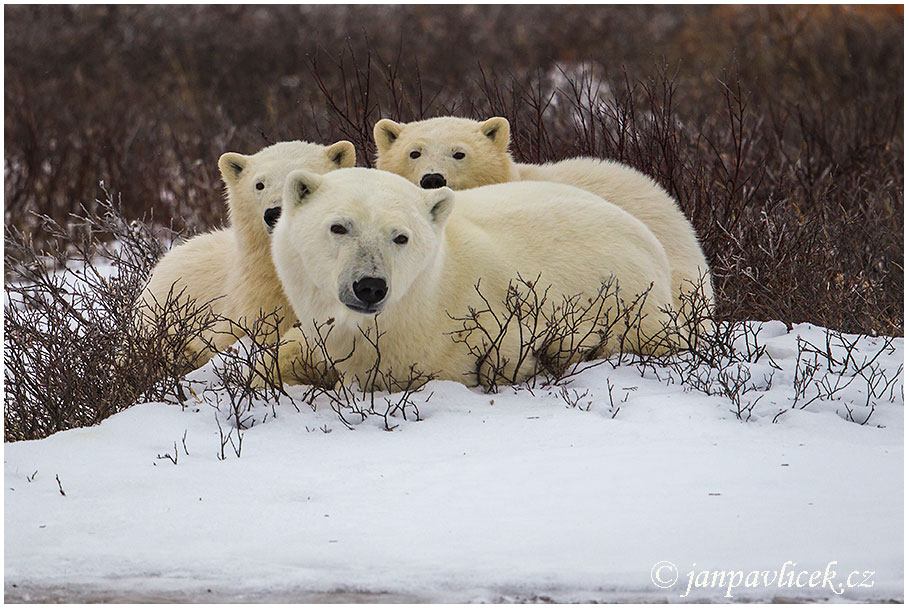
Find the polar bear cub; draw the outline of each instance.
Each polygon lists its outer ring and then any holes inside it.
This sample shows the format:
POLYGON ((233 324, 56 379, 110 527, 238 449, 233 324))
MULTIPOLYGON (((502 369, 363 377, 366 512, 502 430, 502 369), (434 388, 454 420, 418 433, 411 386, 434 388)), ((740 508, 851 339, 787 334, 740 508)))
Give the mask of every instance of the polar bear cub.
POLYGON ((355 165, 355 149, 349 141, 340 141, 328 147, 303 141, 287 141, 271 145, 252 155, 229 152, 222 155, 218 164, 226 188, 230 227, 196 236, 169 251, 154 268, 140 301, 143 320, 150 323, 160 314, 169 297, 178 305, 168 310, 169 315, 186 314, 193 309, 214 314, 220 319, 211 329, 192 341, 187 349, 196 364, 201 365, 213 355, 210 347, 221 349, 233 343, 242 333, 232 321, 250 327, 259 315, 277 310, 283 319, 280 329, 283 334, 296 321, 285 297, 271 258, 270 231, 281 212, 281 200, 286 176, 294 170, 303 169, 319 174, 355 165))
POLYGON ((376 167, 402 176, 424 188, 447 186, 457 190, 491 184, 521 180, 549 181, 572 185, 588 191, 623 209, 644 223, 655 235, 666 251, 672 275, 672 289, 676 305, 682 307, 686 304, 682 294, 702 285, 702 293, 708 305, 713 305, 713 292, 710 280, 710 269, 693 228, 673 198, 653 180, 639 171, 620 163, 590 158, 578 158, 542 165, 516 164, 509 153, 510 126, 506 118, 495 117, 482 122, 456 117, 442 117, 403 124, 386 119, 379 120, 374 127, 374 138, 377 149, 376 167))
MULTIPOLYGON (((488 371, 479 370, 477 353, 490 348, 483 335, 499 336, 498 355, 508 378, 519 382, 535 371, 535 362, 521 357, 521 333, 528 330, 515 325, 500 336, 498 323, 508 316, 504 308, 510 283, 520 277, 534 281, 540 296, 548 288, 546 309, 567 297, 585 303, 596 297, 604 282, 617 281, 619 297, 627 304, 636 300, 642 315, 634 320, 625 349, 658 350, 647 342, 661 331, 670 301, 669 268, 663 248, 648 229, 631 215, 583 190, 554 183, 510 183, 457 192, 444 188, 425 190, 390 172, 356 168, 336 171, 322 176, 302 170, 289 174, 285 188, 284 211, 273 233, 272 252, 278 275, 299 319, 307 345, 319 340, 314 331, 321 324, 330 324, 330 333, 322 339, 333 360, 339 362, 376 327, 380 333, 381 372, 405 380, 412 365, 439 378, 476 385, 488 371), (467 333, 464 318, 471 309, 478 312, 476 330, 467 333), (553 215, 553 205, 563 212, 553 215)), ((376 350, 359 347, 337 367, 346 383, 355 377, 361 382, 376 362, 376 350)), ((617 348, 617 336, 625 332, 612 297, 601 314, 618 324, 611 339, 595 353, 604 357, 617 348)), ((291 368, 293 355, 278 365, 284 370, 291 368)))

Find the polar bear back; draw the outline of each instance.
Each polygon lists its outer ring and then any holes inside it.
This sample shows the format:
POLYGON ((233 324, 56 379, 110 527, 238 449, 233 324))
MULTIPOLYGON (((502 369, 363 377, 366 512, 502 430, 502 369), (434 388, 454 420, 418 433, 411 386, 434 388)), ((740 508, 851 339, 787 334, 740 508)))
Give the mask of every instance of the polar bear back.
POLYGON ((503 285, 519 274, 529 281, 540 275, 542 280, 557 287, 565 294, 591 290, 591 284, 604 282, 614 276, 620 279, 622 290, 639 294, 655 286, 654 299, 663 300, 662 288, 669 285, 669 265, 663 247, 644 224, 620 208, 584 190, 570 186, 544 182, 512 182, 456 192, 455 208, 447 229, 448 254, 453 260, 447 269, 457 276, 450 284, 465 285, 464 275, 474 275, 485 283, 503 285))

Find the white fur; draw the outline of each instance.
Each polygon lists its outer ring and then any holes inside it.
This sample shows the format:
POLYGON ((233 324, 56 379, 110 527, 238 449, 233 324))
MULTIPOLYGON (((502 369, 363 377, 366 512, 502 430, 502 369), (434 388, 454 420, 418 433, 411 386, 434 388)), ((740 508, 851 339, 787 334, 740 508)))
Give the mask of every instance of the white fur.
POLYGON ((682 304, 681 294, 692 290, 703 279, 703 294, 712 306, 713 296, 709 267, 694 230, 674 199, 651 178, 628 166, 619 163, 590 158, 578 158, 542 165, 514 164, 506 145, 490 146, 482 135, 484 126, 493 121, 498 122, 500 133, 507 133, 508 121, 503 118, 494 118, 484 122, 452 117, 442 117, 404 124, 381 119, 375 126, 374 135, 378 151, 376 167, 399 174, 417 185, 425 171, 430 169, 443 175, 449 186, 455 189, 465 189, 490 184, 521 180, 547 181, 573 185, 593 193, 628 212, 643 222, 655 235, 666 251, 672 274, 672 286, 676 304, 682 304), (464 150, 467 156, 461 162, 451 159, 450 150, 464 150), (416 160, 409 159, 409 151, 419 148, 428 152, 416 160), (391 141, 387 135, 390 131, 396 135, 391 141))
MULTIPOLYGON (((294 170, 305 169, 318 173, 355 165, 355 153, 352 143, 343 140, 328 147, 297 140, 272 145, 253 155, 226 152, 218 161, 226 187, 230 227, 197 236, 174 248, 163 257, 155 268, 141 299, 145 305, 165 302, 169 291, 181 296, 181 303, 193 299, 198 307, 207 304, 215 314, 249 326, 260 313, 269 313, 277 309, 284 319, 281 330, 285 331, 296 321, 274 269, 270 251, 271 239, 263 217, 265 210, 280 205, 286 176, 294 170)), ((225 321, 188 346, 191 352, 202 354, 200 364, 212 355, 205 345, 210 342, 219 350, 238 339, 238 329, 225 321)), ((143 318, 148 319, 149 312, 145 308, 143 318)))
MULTIPOLYGON (((528 182, 490 186, 455 193, 449 189, 423 190, 396 175, 378 170, 346 169, 321 176, 299 171, 288 176, 282 216, 273 233, 272 250, 278 275, 301 323, 302 332, 312 338, 314 324, 333 320, 329 344, 334 359, 346 354, 355 339, 361 346, 338 369, 347 380, 368 370, 374 362, 374 351, 364 347, 359 329, 368 330, 377 321, 381 333, 381 369, 405 379, 411 363, 442 378, 473 384, 477 359, 449 335, 462 327, 448 316, 466 316, 469 307, 484 308, 474 287, 479 280, 482 292, 499 314, 507 285, 519 275, 532 280, 539 275, 538 292, 550 285, 549 302, 556 303, 564 296, 595 296, 602 283, 616 276, 624 300, 649 290, 641 330, 644 337, 656 334, 667 316, 658 309, 670 305, 668 262, 661 246, 643 224, 624 211, 583 190, 564 185, 528 182), (378 316, 352 311, 343 301, 350 299, 351 283, 367 276, 384 278, 390 288, 378 316), (331 232, 334 225, 345 226, 346 234, 331 232), (401 234, 408 237, 406 245, 394 242, 401 234)), ((517 332, 510 332, 502 354, 513 361, 518 348, 517 332)), ((526 377, 533 366, 519 372, 526 377)), ((479 331, 470 338, 479 343, 479 331)), ((487 315, 481 323, 492 323, 487 315)))

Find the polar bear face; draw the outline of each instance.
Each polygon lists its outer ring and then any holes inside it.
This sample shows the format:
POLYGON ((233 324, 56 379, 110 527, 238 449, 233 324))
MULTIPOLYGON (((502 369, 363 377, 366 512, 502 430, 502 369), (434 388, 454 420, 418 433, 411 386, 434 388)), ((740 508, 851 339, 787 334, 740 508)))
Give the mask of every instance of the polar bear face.
POLYGON ((227 152, 220 157, 218 164, 232 204, 230 211, 233 223, 254 226, 259 230, 270 232, 281 213, 281 202, 286 175, 295 170, 304 169, 321 174, 340 168, 353 167, 356 161, 354 146, 350 141, 340 141, 328 147, 301 141, 287 141, 271 145, 252 155, 227 152))
POLYGON ((453 208, 454 196, 450 189, 421 190, 400 177, 381 171, 355 168, 338 171, 322 176, 306 171, 295 171, 287 177, 283 199, 284 213, 275 228, 272 246, 273 258, 281 280, 294 305, 316 293, 318 302, 330 310, 325 312, 340 320, 351 319, 378 313, 404 298, 414 281, 432 265, 441 247, 445 225, 453 208))
POLYGON ((508 152, 510 137, 510 126, 505 118, 497 117, 481 122, 457 117, 442 117, 403 124, 386 119, 379 120, 374 127, 374 139, 378 150, 376 168, 397 174, 426 189, 446 186, 458 190, 507 181, 512 160, 508 152))

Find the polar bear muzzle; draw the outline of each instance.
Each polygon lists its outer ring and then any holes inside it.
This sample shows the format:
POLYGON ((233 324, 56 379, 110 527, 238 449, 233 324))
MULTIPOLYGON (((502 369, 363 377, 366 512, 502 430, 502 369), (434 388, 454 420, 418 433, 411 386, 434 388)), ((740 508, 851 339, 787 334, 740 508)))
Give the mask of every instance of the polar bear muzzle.
POLYGON ((352 292, 355 300, 342 296, 342 301, 348 308, 361 313, 375 313, 382 309, 381 304, 387 296, 388 290, 387 282, 383 278, 375 277, 364 277, 353 282, 352 286, 352 292))
POLYGON ((443 187, 447 184, 445 177, 441 174, 437 173, 432 173, 423 175, 420 181, 420 186, 425 189, 435 189, 443 187))
POLYGON ((282 208, 279 206, 266 209, 263 216, 267 232, 270 233, 273 231, 276 224, 281 215, 282 208))

